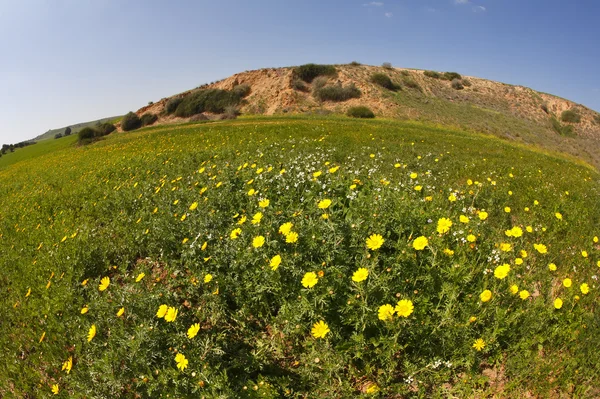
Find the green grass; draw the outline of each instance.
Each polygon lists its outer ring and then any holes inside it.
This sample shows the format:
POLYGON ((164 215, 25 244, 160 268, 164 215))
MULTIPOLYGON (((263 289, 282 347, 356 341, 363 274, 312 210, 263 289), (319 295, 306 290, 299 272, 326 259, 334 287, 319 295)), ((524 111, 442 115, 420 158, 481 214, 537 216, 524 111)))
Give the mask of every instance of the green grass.
MULTIPOLYGON (((108 122, 114 124, 122 118, 121 116, 112 117, 104 118, 98 120, 86 122, 78 123, 70 126, 72 129, 71 135, 76 134, 82 129, 86 127, 90 127, 93 128, 103 123, 108 122)), ((64 134, 66 126, 61 128, 49 130, 33 139, 33 140, 38 141, 43 140, 54 139, 54 136, 58 133, 64 134)))
POLYGON ((234 397, 238 398, 441 397, 550 397, 555 396, 596 397, 600 366, 594 351, 600 345, 597 273, 600 251, 594 240, 600 220, 598 172, 556 156, 491 137, 415 122, 296 117, 244 118, 234 121, 152 127, 114 136, 88 146, 58 148, 26 158, 0 167, 0 321, 0 397, 234 397), (380 307, 409 299, 415 310, 380 320, 380 307), (162 304, 179 312, 172 322, 156 315, 162 304), (313 336, 313 325, 322 321, 330 328, 323 338, 313 336), (383 246, 369 250, 366 240, 374 234, 382 235, 383 246), (504 279, 494 277, 495 268, 506 263, 512 268, 504 279), (309 289, 302 284, 307 273, 315 273, 318 282, 309 289), (514 284, 531 295, 524 300, 509 291, 514 284), (351 280, 360 267, 369 271, 365 281, 351 280), (280 230, 283 223, 291 223, 298 240, 280 230), (177 368, 176 354, 183 354, 189 363, 182 370, 177 368), (449 231, 438 230, 441 218, 453 221, 449 231), (416 238, 427 237, 428 247, 415 249, 416 238), (487 289, 493 293, 490 302, 482 302, 479 295, 487 289), (198 334, 189 339, 187 330, 198 322, 198 334), (506 231, 518 227, 523 233, 517 237, 507 236, 506 231), (501 374, 501 385, 489 378, 489 371, 501 374), (106 291, 98 288, 104 277, 111 279, 106 291), (537 252, 533 244, 545 244, 548 253, 537 252), (472 346, 480 338, 485 344, 480 352, 472 346), (556 297, 564 301, 561 309, 553 308, 556 297), (589 294, 580 292, 583 283, 590 285, 589 294), (277 254, 282 258, 278 267, 272 266, 277 254), (572 279, 572 287, 564 287, 564 278, 572 279), (72 358, 72 371, 62 370, 72 358), (92 325, 97 333, 88 340, 92 325))
POLYGON ((8 166, 21 161, 29 160, 49 154, 67 148, 71 148, 77 141, 77 134, 72 134, 69 136, 63 137, 59 139, 45 140, 36 143, 36 144, 15 150, 13 153, 8 152, 1 157, 0 158, 0 169, 4 169, 8 166))

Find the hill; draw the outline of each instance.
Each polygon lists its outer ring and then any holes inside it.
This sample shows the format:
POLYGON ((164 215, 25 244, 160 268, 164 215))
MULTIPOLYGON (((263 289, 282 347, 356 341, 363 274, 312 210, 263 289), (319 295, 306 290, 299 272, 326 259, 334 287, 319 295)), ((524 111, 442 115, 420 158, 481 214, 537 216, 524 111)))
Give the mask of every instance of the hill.
POLYGON ((222 80, 162 100, 137 111, 138 116, 150 112, 159 116, 158 124, 183 122, 190 119, 165 114, 165 105, 174 98, 185 98, 202 90, 213 89, 230 90, 239 85, 249 85, 250 92, 239 105, 241 113, 253 115, 275 115, 336 112, 344 114, 349 107, 361 105, 371 108, 378 117, 425 121, 493 134, 504 139, 540 146, 549 150, 565 152, 578 157, 596 166, 600 167, 600 114, 579 104, 551 95, 520 86, 515 86, 470 76, 402 68, 387 68, 354 64, 344 65, 335 65, 335 74, 320 77, 313 82, 302 81, 297 72, 297 68, 272 68, 243 72, 222 80), (360 96, 343 101, 320 100, 314 96, 316 81, 321 85, 348 87, 352 85, 360 90, 360 96), (393 91, 373 82, 375 74, 385 74, 393 83, 393 91))
POLYGON ((54 139, 56 134, 64 134, 66 128, 70 126, 72 130, 71 133, 76 134, 82 129, 86 127, 92 127, 97 126, 105 122, 115 123, 117 121, 122 117, 120 116, 114 116, 92 121, 78 123, 60 128, 55 129, 51 129, 44 133, 31 140, 36 141, 51 139, 54 139))
POLYGON ((594 350, 600 345, 599 293, 600 177, 597 171, 527 146, 489 136, 422 122, 295 115, 291 117, 245 117, 234 121, 157 126, 126 134, 114 133, 91 145, 74 147, 62 138, 63 147, 47 153, 22 151, 23 160, 0 169, 0 382, 0 397, 149 398, 351 398, 499 397, 512 398, 599 397, 600 362, 594 350))

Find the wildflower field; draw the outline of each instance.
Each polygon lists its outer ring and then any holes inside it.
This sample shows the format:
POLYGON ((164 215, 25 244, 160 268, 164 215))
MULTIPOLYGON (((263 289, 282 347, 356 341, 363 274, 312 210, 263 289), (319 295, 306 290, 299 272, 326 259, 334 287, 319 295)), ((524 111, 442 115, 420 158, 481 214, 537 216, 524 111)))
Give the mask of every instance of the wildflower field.
POLYGON ((548 155, 490 137, 420 123, 300 117, 294 118, 243 118, 236 121, 156 127, 129 134, 116 134, 87 147, 66 146, 44 155, 0 167, 0 397, 153 398, 335 398, 526 397, 598 397, 600 330, 598 275, 600 271, 600 183, 597 171, 559 156, 548 155))

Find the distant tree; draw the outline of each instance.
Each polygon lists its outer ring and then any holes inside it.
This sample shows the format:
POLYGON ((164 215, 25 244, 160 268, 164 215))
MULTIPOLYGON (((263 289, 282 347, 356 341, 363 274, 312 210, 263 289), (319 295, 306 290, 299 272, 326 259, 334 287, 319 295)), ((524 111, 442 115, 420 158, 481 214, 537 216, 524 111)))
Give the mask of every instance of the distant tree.
POLYGON ((129 131, 137 129, 141 127, 142 123, 140 119, 137 115, 137 114, 133 112, 130 112, 124 116, 121 121, 121 127, 123 131, 129 131))
POLYGON ((14 152, 14 148, 15 148, 13 144, 10 144, 9 148, 10 150, 10 152, 14 152))
POLYGON ((54 137, 56 139, 62 138, 64 136, 60 133, 56 133, 54 137))
POLYGON ((10 146, 7 144, 3 144, 1 150, 1 151, 4 155, 8 150, 10 146))
POLYGON ((71 127, 68 127, 65 129, 64 136, 68 136, 70 135, 72 131, 71 127))

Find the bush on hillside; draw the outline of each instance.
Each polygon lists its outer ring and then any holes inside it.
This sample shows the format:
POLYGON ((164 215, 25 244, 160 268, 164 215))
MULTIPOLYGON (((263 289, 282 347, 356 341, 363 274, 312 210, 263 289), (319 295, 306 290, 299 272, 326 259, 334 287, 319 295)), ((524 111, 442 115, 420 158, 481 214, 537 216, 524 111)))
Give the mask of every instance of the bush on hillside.
POLYGON ((181 97, 176 97, 168 100, 165 107, 165 113, 170 114, 174 113, 183 100, 183 98, 181 97))
POLYGON ((85 127, 78 132, 78 138, 80 142, 82 142, 86 140, 92 140, 96 135, 96 131, 93 129, 89 127, 85 127))
POLYGON ((361 66, 362 64, 356 61, 353 61, 348 65, 353 66, 361 66))
POLYGON ((576 111, 572 110, 564 110, 561 115, 561 119, 563 122, 574 123, 578 123, 582 120, 580 116, 576 111))
POLYGON ((456 79, 462 79, 462 77, 459 73, 453 72, 446 72, 442 75, 445 80, 452 81, 456 79))
POLYGON ((233 106, 227 106, 224 112, 220 117, 221 120, 232 120, 237 118, 241 113, 237 107, 233 106))
POLYGON ((456 90, 460 90, 464 89, 464 87, 462 81, 459 79, 453 79, 451 83, 451 87, 456 90))
POLYGON ((539 107, 547 114, 549 114, 548 104, 544 103, 539 107))
POLYGON ((309 88, 303 80, 297 78, 292 80, 291 87, 295 90, 305 92, 309 91, 309 88))
POLYGON ((347 116, 357 118, 375 118, 375 115, 368 107, 364 106, 355 106, 357 107, 352 107, 347 110, 347 116))
POLYGON ((133 112, 129 112, 122 118, 121 123, 121 127, 123 131, 128 131, 135 130, 141 127, 142 125, 141 121, 137 114, 133 112))
POLYGON ((383 73, 374 73, 371 77, 371 82, 372 82, 380 86, 390 90, 396 90, 396 87, 392 81, 389 76, 383 73))
POLYGON ((327 85, 329 78, 325 76, 320 76, 316 78, 315 78, 312 83, 313 90, 317 90, 327 85))
POLYGON ((392 64, 389 62, 384 62, 383 64, 382 62, 382 67, 386 69, 393 69, 392 64))
POLYGON ((190 119, 191 122, 201 121, 205 121, 210 119, 205 115, 201 113, 199 114, 193 115, 190 119))
POLYGON ((600 114, 597 114, 595 115, 593 120, 595 124, 600 125, 600 114))
POLYGON ((437 79, 441 79, 442 77, 442 76, 439 72, 433 71, 431 71, 427 70, 429 71, 424 71, 424 75, 431 78, 437 79))
POLYGON ((472 85, 471 81, 467 79, 463 78, 464 79, 460 79, 462 80, 462 84, 466 87, 471 87, 472 85))
POLYGON ((208 89, 196 91, 184 98, 175 111, 175 115, 179 117, 189 117, 198 113, 209 112, 219 114, 224 113, 227 106, 238 106, 242 99, 240 92, 236 92, 218 89, 208 89))
POLYGON ((58 139, 63 137, 64 136, 60 133, 56 133, 54 137, 54 139, 58 139))
POLYGON ((154 124, 157 120, 158 119, 157 115, 156 115, 152 113, 146 113, 140 118, 142 126, 146 126, 154 124))
POLYGON ((562 136, 574 137, 575 135, 574 131, 573 126, 567 125, 562 125, 555 117, 551 117, 551 123, 552 127, 556 132, 562 136))
POLYGON ((71 127, 68 127, 65 129, 64 136, 68 136, 70 135, 72 131, 71 127))
POLYGON ((337 74, 336 68, 332 65, 322 65, 310 63, 296 67, 293 71, 296 76, 307 83, 311 83, 316 77, 321 76, 331 76, 337 74))
POLYGON ((250 94, 251 90, 251 89, 250 85, 246 84, 240 84, 233 87, 232 92, 241 99, 242 98, 244 98, 250 94))
POLYGON ((109 134, 116 130, 116 127, 112 124, 107 122, 99 125, 94 129, 96 132, 96 137, 101 137, 109 134))
POLYGON ((419 84, 414 80, 408 77, 404 77, 403 80, 403 84, 407 87, 413 89, 415 89, 421 91, 421 88, 419 84))
POLYGON ((340 83, 335 85, 325 86, 321 88, 314 90, 313 93, 314 97, 321 101, 327 101, 340 102, 348 100, 352 98, 359 98, 361 94, 360 90, 353 84, 344 87, 340 83))

